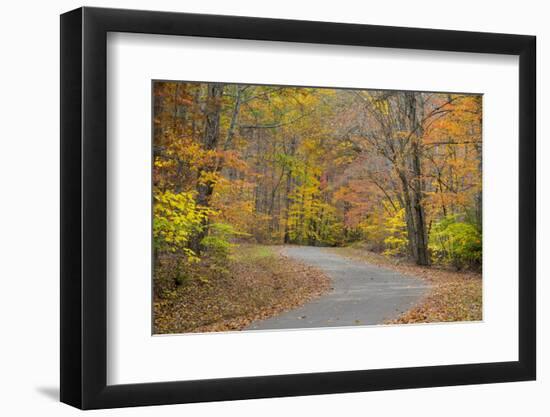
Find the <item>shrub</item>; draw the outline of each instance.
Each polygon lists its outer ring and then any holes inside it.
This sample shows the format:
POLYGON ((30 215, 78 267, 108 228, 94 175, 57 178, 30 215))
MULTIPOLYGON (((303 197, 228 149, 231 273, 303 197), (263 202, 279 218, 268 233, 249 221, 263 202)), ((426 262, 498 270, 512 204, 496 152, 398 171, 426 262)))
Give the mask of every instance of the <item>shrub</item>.
POLYGON ((386 248, 384 252, 385 255, 402 255, 407 253, 408 239, 405 218, 405 209, 401 208, 394 216, 388 218, 385 223, 385 231, 387 236, 384 240, 386 248))
POLYGON ((194 262, 200 260, 195 252, 188 248, 188 244, 191 237, 202 229, 203 224, 209 215, 213 213, 210 209, 197 206, 194 199, 194 194, 190 192, 174 193, 167 191, 163 192, 154 193, 153 223, 153 234, 154 250, 157 252, 182 252, 186 255, 188 262, 194 262))
POLYGON ((482 261, 482 234, 474 224, 458 221, 458 216, 448 216, 433 225, 430 234, 429 247, 435 260, 445 264, 450 264, 459 269, 467 266, 474 267, 480 266, 482 261))
POLYGON ((406 254, 408 245, 407 230, 405 220, 405 211, 403 208, 395 210, 386 203, 384 203, 384 210, 378 210, 371 213, 358 225, 367 248, 373 251, 382 253, 389 256, 400 255, 406 254), (394 213, 390 216, 388 213, 394 213))
POLYGON ((210 225, 209 224, 208 235, 202 239, 201 244, 204 250, 205 254, 209 256, 212 260, 220 262, 225 260, 229 257, 231 249, 233 245, 230 243, 230 239, 240 234, 230 224, 222 223, 214 223, 210 225))

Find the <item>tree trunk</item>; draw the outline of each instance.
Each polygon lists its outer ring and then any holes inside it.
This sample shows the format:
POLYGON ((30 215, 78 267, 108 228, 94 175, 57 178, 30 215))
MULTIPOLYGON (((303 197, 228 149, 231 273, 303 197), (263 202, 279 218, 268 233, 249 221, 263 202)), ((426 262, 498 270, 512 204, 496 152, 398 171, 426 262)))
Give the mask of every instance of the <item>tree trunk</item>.
MULTIPOLYGON (((482 142, 481 142, 483 127, 483 120, 481 116, 481 111, 479 113, 479 129, 480 141, 475 146, 477 158, 478 167, 478 171, 480 179, 479 190, 476 194, 476 199, 475 203, 476 209, 476 218, 477 224, 479 231, 482 231, 483 221, 482 200, 482 180, 483 176, 482 165, 482 142)), ((479 105, 480 110, 481 108, 481 101, 479 105)))
MULTIPOLYGON (((203 143, 204 150, 213 150, 217 148, 219 142, 220 132, 220 120, 222 105, 222 98, 224 85, 219 83, 209 83, 207 87, 207 96, 205 112, 206 114, 203 143)), ((198 206, 207 207, 210 205, 210 198, 213 192, 214 184, 212 181, 201 181, 202 174, 214 172, 217 168, 215 163, 210 166, 206 166, 199 170, 198 174, 197 193, 196 202, 198 206)), ((199 254, 201 250, 201 242, 207 233, 208 223, 208 219, 204 220, 200 231, 191 239, 190 248, 199 254)))
POLYGON ((409 233, 413 232, 414 238, 409 238, 413 256, 417 265, 430 265, 430 260, 428 250, 428 242, 424 209, 423 204, 424 182, 422 177, 421 154, 421 139, 423 134, 422 123, 422 117, 417 114, 423 112, 423 105, 421 97, 421 93, 409 92, 405 94, 406 105, 409 122, 410 136, 410 164, 412 168, 412 177, 410 187, 407 187, 410 191, 409 199, 410 213, 407 217, 407 223, 412 222, 412 225, 408 226, 409 233), (420 104, 416 103, 418 98, 420 98, 420 104))
MULTIPOLYGON (((291 202, 290 195, 292 191, 293 172, 291 164, 288 168, 287 173, 285 193, 284 199, 285 203, 285 215, 284 236, 283 240, 285 244, 289 244, 291 240, 290 237, 290 227, 289 222, 290 218, 289 214, 291 202)), ((296 148, 296 138, 292 137, 290 144, 289 150, 287 154, 291 156, 294 156, 296 148)))
POLYGON ((411 203, 410 189, 406 175, 402 171, 398 170, 398 175, 401 181, 402 187, 402 197, 403 203, 405 210, 405 220, 407 228, 408 246, 408 250, 411 257, 416 261, 418 258, 418 246, 416 241, 417 235, 414 218, 414 210, 412 202, 411 203))
POLYGON ((291 203, 290 199, 290 195, 292 188, 292 171, 289 169, 287 173, 287 177, 285 193, 285 217, 284 236, 283 240, 285 244, 290 244, 290 232, 289 221, 290 215, 289 217, 290 203, 291 203))
POLYGON ((428 241, 423 203, 424 181, 422 177, 421 154, 421 141, 423 134, 422 117, 419 117, 418 112, 423 113, 423 104, 420 93, 411 92, 406 95, 409 107, 409 111, 410 128, 412 133, 411 138, 411 158, 413 175, 411 191, 414 225, 416 236, 415 240, 416 248, 415 252, 416 256, 415 262, 419 265, 430 265, 430 260, 428 250, 428 241), (419 105, 417 105, 417 97, 421 100, 419 105))
POLYGON ((413 146, 413 160, 414 186, 412 189, 412 198, 416 236, 415 242, 416 244, 416 263, 419 265, 429 265, 430 262, 427 245, 428 247, 424 209, 422 204, 423 194, 423 187, 421 175, 421 165, 418 148, 417 144, 413 146))

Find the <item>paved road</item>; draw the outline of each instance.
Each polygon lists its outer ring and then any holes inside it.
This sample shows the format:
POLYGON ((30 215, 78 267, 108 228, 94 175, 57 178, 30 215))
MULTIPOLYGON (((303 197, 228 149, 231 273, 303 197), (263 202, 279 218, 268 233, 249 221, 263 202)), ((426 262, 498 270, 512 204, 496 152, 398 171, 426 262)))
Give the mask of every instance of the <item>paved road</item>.
POLYGON ((268 319, 252 323, 246 330, 282 329, 332 327, 381 324, 386 320, 396 317, 416 304, 427 292, 430 287, 419 279, 404 276, 400 273, 365 263, 344 258, 324 248, 296 246, 285 248, 284 252, 287 256, 320 269, 331 278, 333 290, 327 294, 298 308, 268 319))

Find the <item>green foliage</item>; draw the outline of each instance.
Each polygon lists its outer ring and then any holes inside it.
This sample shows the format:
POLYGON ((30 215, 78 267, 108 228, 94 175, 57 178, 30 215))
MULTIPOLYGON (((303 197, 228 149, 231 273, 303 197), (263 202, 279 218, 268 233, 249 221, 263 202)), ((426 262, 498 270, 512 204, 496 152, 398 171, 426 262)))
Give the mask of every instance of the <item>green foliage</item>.
POLYGON ((458 215, 446 217, 433 225, 431 230, 429 247, 434 258, 442 263, 454 265, 458 269, 468 266, 477 266, 481 265, 482 259, 482 238, 481 234, 476 226, 470 223, 458 221, 458 215))
POLYGON ((208 256, 214 260, 219 261, 224 261, 229 257, 231 249, 233 245, 229 242, 231 238, 239 234, 233 227, 232 225, 223 223, 214 223, 209 225, 208 235, 201 240, 201 245, 208 256))

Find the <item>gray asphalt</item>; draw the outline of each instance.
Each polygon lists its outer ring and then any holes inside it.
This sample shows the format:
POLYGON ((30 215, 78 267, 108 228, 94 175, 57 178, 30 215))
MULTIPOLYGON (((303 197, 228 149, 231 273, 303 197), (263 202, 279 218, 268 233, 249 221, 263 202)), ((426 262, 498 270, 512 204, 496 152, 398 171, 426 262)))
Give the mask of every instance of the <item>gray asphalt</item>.
POLYGON ((324 271, 331 278, 333 290, 319 298, 300 307, 269 319, 253 322, 246 330, 286 329, 374 325, 396 317, 416 304, 428 291, 430 286, 419 279, 405 276, 397 272, 381 268, 377 266, 342 257, 325 248, 296 246, 284 248, 284 255, 324 271))

